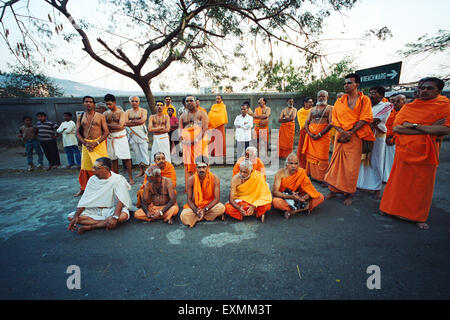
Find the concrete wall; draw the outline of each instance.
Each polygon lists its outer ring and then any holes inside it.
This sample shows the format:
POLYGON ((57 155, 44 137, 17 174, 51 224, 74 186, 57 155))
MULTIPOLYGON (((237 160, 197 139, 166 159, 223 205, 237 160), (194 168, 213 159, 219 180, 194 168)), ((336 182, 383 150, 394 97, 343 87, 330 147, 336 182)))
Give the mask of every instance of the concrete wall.
MULTIPOLYGON (((23 124, 22 120, 23 116, 28 115, 32 117, 35 124, 36 120, 36 113, 41 111, 46 113, 49 120, 59 123, 63 122, 63 112, 70 112, 75 115, 75 112, 84 110, 82 103, 81 98, 31 98, 27 99, 0 99, 0 109, 1 113, 0 122, 0 144, 20 144, 21 142, 17 137, 19 127, 23 124)), ((274 93, 266 94, 257 93, 259 94, 222 94, 224 102, 227 106, 228 122, 227 128, 234 128, 233 123, 236 116, 240 114, 240 106, 245 101, 249 101, 253 110, 257 107, 257 100, 261 97, 267 98, 267 105, 272 108, 271 122, 270 124, 271 128, 279 128, 278 118, 281 111, 286 105, 286 101, 288 97, 293 97, 295 101, 295 107, 298 108, 302 105, 303 97, 293 94, 286 93, 278 94, 274 93)), ((200 99, 202 107, 209 111, 212 104, 214 104, 216 95, 195 95, 200 99)), ((116 97, 118 105, 122 106, 125 110, 131 108, 128 97, 120 96, 116 97)), ((182 106, 181 101, 184 95, 172 95, 172 104, 177 110, 182 106)), ((148 108, 145 98, 141 96, 141 107, 148 108)), ((163 96, 155 96, 155 100, 163 100, 163 96)), ((103 101, 103 97, 95 97, 96 101, 103 101)), ((333 97, 329 102, 335 102, 333 97)))

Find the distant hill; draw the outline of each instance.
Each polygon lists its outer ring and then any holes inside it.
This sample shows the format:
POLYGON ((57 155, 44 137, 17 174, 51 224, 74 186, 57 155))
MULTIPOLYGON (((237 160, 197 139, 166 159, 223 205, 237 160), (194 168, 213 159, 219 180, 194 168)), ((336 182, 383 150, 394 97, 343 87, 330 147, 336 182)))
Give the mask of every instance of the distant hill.
POLYGON ((57 85, 64 91, 64 96, 71 97, 71 96, 76 97, 80 97, 88 95, 95 96, 104 96, 107 92, 118 96, 137 95, 143 95, 142 91, 128 91, 116 90, 98 87, 92 86, 69 80, 64 79, 60 79, 51 77, 51 80, 57 85))

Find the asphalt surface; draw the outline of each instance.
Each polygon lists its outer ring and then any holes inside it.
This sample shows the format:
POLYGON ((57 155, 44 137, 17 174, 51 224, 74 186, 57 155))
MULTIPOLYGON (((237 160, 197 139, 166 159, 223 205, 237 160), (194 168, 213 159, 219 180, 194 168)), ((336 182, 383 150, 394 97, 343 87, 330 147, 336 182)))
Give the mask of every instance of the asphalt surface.
MULTIPOLYGON (((226 221, 200 222, 192 229, 182 225, 177 215, 173 225, 160 222, 147 223, 133 219, 111 231, 97 230, 81 235, 68 231, 67 214, 75 210, 78 200, 72 196, 78 190, 77 169, 26 172, 26 161, 21 148, 0 148, 0 245, 2 262, 0 269, 0 299, 149 299, 186 300, 207 299, 293 300, 312 299, 450 299, 450 222, 448 188, 450 179, 450 141, 444 141, 429 220, 430 230, 419 230, 414 224, 378 214, 379 201, 372 200, 372 195, 358 190, 353 206, 343 206, 341 197, 326 201, 308 216, 297 215, 286 221, 281 212, 270 210, 264 224, 250 216, 240 222, 227 217, 226 221), (81 289, 68 289, 67 282, 70 275, 66 271, 71 264, 79 267, 81 289), (367 273, 367 268, 373 265, 380 267, 380 289, 368 289, 367 282, 372 273, 367 273)), ((227 202, 232 168, 221 166, 211 169, 221 177, 221 202, 227 202)), ((177 167, 177 190, 180 209, 185 204, 183 168, 177 167)), ((268 181, 272 186, 275 167, 268 171, 268 181)), ((134 204, 136 192, 142 179, 130 191, 134 204)), ((327 190, 314 183, 319 191, 326 194, 327 190)), ((63 165, 67 161, 62 154, 63 165)))

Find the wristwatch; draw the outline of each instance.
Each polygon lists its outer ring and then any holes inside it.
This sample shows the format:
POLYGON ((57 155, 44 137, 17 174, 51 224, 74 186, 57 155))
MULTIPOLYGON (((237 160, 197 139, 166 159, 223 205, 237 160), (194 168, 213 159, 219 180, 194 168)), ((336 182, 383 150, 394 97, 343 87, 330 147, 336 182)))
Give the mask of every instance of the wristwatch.
POLYGON ((417 128, 418 124, 416 123, 415 122, 412 126, 414 127, 412 128, 417 128))
POLYGON ((162 210, 159 211, 161 217, 162 215, 163 217, 163 213, 162 210))
POLYGON ((119 220, 119 217, 115 215, 114 215, 111 217, 117 220, 119 220))

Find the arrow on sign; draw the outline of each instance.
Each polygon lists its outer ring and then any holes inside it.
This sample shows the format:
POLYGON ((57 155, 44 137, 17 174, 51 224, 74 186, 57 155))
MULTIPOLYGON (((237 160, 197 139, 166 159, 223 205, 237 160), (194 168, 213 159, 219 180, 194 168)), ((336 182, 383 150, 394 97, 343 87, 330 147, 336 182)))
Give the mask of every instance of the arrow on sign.
POLYGON ((395 78, 398 74, 395 70, 391 70, 391 73, 387 74, 388 78, 389 76, 391 80, 395 78))

